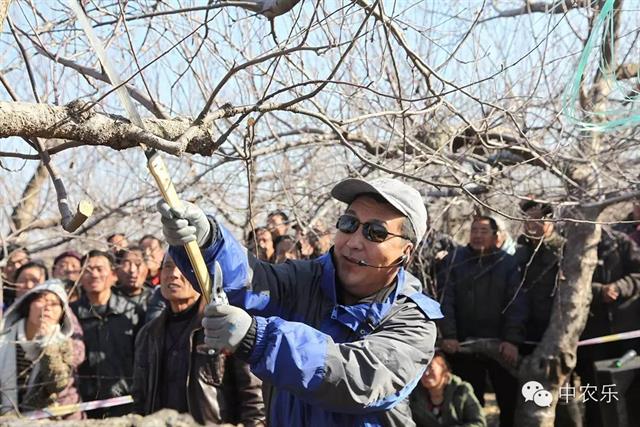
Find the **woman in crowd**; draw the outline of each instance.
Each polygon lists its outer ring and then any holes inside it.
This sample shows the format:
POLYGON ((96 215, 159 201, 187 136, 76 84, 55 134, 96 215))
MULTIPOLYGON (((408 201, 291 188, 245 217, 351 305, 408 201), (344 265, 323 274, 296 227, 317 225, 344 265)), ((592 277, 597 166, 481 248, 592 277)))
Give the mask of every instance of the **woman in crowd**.
POLYGON ((471 385, 452 374, 443 353, 437 351, 431 363, 410 397, 410 405, 413 419, 418 427, 435 427, 448 426, 471 427, 486 427, 486 422, 480 405, 473 392, 471 385))
MULTIPOLYGON (((0 339, 0 383, 1 397, 0 414, 29 411, 43 408, 53 405, 62 405, 78 403, 80 399, 75 387, 74 375, 77 367, 84 359, 84 345, 78 345, 72 337, 73 333, 71 314, 63 282, 57 279, 52 279, 35 287, 17 299, 6 314, 5 323, 0 339)), ((63 417, 67 419, 81 419, 83 414, 78 412, 63 417)))

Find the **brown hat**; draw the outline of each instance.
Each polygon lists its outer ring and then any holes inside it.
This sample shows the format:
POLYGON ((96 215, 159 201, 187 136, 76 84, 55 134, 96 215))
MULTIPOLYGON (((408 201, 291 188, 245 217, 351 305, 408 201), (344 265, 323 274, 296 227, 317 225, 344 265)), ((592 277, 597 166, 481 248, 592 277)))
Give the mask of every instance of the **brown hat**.
POLYGON ((532 199, 527 200, 523 200, 519 206, 521 211, 524 213, 533 208, 537 208, 541 210, 543 217, 548 217, 553 215, 553 207, 549 203, 539 202, 532 199))
POLYGON ((66 257, 73 257, 77 259, 79 260, 77 261, 82 261, 82 255, 76 251, 72 250, 68 250, 68 251, 63 252, 57 256, 56 256, 54 260, 53 265, 57 264, 57 262, 66 257))

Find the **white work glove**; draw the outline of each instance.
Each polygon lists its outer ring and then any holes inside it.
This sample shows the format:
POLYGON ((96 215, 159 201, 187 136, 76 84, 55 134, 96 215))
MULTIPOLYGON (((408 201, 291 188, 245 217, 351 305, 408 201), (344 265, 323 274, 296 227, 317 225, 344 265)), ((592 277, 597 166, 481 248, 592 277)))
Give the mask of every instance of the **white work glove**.
POLYGON ((209 303, 205 308, 202 323, 205 333, 205 337, 204 341, 205 345, 216 350, 227 350, 234 351, 246 335, 252 323, 252 317, 246 312, 243 309, 226 304, 209 303))
POLYGON ((156 206, 161 215, 161 219, 163 226, 163 233, 168 243, 173 246, 181 246, 191 241, 196 241, 199 246, 203 246, 209 239, 211 230, 211 226, 205 214, 199 207, 192 203, 184 202, 181 210, 177 211, 173 209, 164 201, 160 200, 156 206))

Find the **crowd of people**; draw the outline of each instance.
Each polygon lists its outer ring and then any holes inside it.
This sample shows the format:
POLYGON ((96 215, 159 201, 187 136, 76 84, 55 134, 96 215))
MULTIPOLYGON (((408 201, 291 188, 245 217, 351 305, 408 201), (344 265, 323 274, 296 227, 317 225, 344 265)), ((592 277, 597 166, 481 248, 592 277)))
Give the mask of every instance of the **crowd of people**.
MULTIPOLYGON (((23 413, 47 407, 133 395, 134 403, 82 412, 77 410, 62 417, 70 419, 111 417, 132 413, 149 414, 165 407, 191 414, 198 423, 241 423, 246 426, 265 425, 272 387, 280 385, 267 365, 257 378, 249 357, 241 357, 229 351, 212 352, 206 348, 207 336, 201 323, 208 308, 176 253, 166 250, 165 240, 146 234, 134 245, 123 232, 110 235, 103 246, 83 254, 68 249, 56 256, 51 265, 31 255, 25 247, 7 246, 2 261, 3 300, 2 333, 0 337, 0 414, 23 413)), ((528 200, 519 206, 527 218, 521 235, 512 239, 504 222, 490 216, 472 217, 468 244, 461 245, 441 233, 429 232, 417 252, 412 248, 384 266, 369 265, 361 258, 347 259, 370 275, 375 268, 409 270, 424 286, 423 292, 441 303, 443 318, 437 320, 437 309, 422 309, 437 325, 439 350, 406 398, 417 426, 484 426, 485 392, 492 387, 500 410, 500 426, 512 426, 520 390, 512 370, 523 356, 531 353, 548 327, 558 286, 563 286, 560 265, 565 239, 554 227, 552 206, 528 200), (465 343, 479 339, 497 339, 501 360, 464 350, 465 343)), ((640 233, 626 223, 615 230, 604 226, 592 283, 593 297, 583 339, 632 330, 640 326, 640 251, 634 241, 640 233)), ((265 265, 301 260, 323 263, 332 250, 334 232, 318 222, 316 227, 301 227, 280 210, 269 213, 265 225, 250 230, 243 245, 265 265)), ((629 349, 640 351, 639 340, 627 340, 580 348, 575 373, 566 381, 572 385, 596 383, 594 361, 619 357, 629 349)), ((360 223, 356 215, 376 203, 387 203, 374 196, 365 204, 348 210, 337 223, 337 235, 351 236, 361 225, 367 242, 382 242, 394 235, 416 244, 420 236, 405 230, 395 235, 374 221, 360 223)), ((602 425, 597 403, 582 404, 577 397, 556 407, 556 426, 602 425)), ((211 222, 214 232, 211 245, 215 245, 215 232, 223 241, 226 235, 211 222)), ((281 273, 259 271, 257 278, 281 273)), ((333 311, 332 318, 355 315, 333 311)), ((314 291, 300 297, 314 298, 314 291)))
MULTIPOLYGON (((8 245, 2 268, 2 303, 3 315, 0 356, 1 365, 0 388, 3 397, 0 413, 27 412, 53 406, 100 400, 133 394, 135 403, 66 414, 64 419, 100 418, 124 415, 133 412, 149 414, 166 407, 190 414, 200 423, 242 423, 247 426, 264 424, 265 414, 261 382, 250 372, 247 364, 228 354, 218 353, 213 358, 195 351, 204 341, 201 324, 204 301, 168 255, 163 241, 152 235, 145 235, 134 244, 122 233, 114 233, 107 238, 103 246, 83 254, 73 250, 65 250, 56 256, 50 266, 43 260, 32 256, 25 247, 8 245)), ((266 224, 248 233, 246 246, 254 250, 259 258, 271 263, 281 263, 291 259, 312 259, 326 253, 331 245, 331 232, 321 226, 305 229, 293 224, 282 210, 268 214, 266 224)))

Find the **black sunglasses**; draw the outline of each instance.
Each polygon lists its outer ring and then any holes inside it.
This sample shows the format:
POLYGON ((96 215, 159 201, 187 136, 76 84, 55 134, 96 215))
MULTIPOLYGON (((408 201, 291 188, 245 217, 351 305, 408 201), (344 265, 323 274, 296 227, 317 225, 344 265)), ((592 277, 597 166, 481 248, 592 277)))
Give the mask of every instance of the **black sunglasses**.
POLYGON ((378 243, 384 242, 389 236, 402 238, 407 240, 411 240, 406 236, 389 232, 386 227, 382 224, 374 222, 369 222, 361 223, 356 217, 346 214, 339 217, 336 226, 337 229, 341 232, 349 234, 355 233, 361 224, 362 224, 362 233, 367 240, 378 243))

